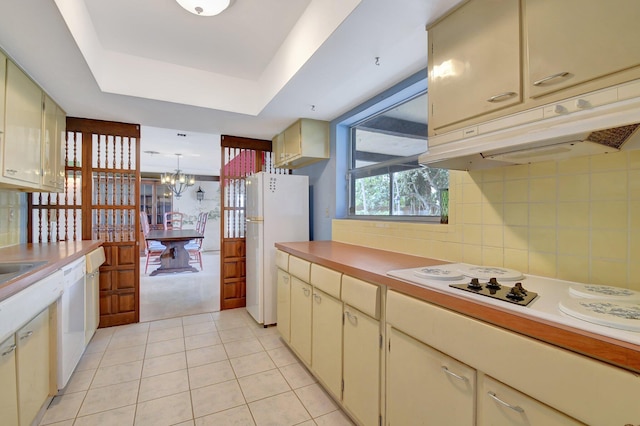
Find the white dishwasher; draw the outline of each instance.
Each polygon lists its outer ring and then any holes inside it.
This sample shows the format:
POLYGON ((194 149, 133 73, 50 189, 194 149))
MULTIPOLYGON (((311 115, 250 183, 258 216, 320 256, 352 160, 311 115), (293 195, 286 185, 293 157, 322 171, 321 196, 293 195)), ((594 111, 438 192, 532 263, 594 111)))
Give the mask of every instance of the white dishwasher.
POLYGON ((58 308, 58 321, 57 342, 58 348, 57 371, 57 386, 59 390, 64 388, 78 363, 83 353, 85 346, 85 283, 86 263, 85 256, 62 267, 64 287, 58 308))

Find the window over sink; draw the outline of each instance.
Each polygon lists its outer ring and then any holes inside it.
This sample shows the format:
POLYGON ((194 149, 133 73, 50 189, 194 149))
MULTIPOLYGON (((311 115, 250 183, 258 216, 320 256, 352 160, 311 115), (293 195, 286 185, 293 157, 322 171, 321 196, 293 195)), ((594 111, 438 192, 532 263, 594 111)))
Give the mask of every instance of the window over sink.
POLYGON ((427 149, 427 91, 424 90, 402 101, 368 116, 350 125, 350 158, 348 174, 349 182, 349 217, 356 218, 370 217, 375 218, 434 221, 440 221, 442 212, 446 214, 448 207, 448 187, 449 175, 448 170, 423 167, 418 164, 418 157, 427 149))

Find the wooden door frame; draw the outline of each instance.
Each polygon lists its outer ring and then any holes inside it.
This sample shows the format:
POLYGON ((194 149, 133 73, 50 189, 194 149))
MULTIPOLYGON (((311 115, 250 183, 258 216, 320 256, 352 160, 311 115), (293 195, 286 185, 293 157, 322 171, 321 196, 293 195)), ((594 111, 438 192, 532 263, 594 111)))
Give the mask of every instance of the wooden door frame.
MULTIPOLYGON (((220 232, 220 309, 224 310, 246 306, 246 278, 245 257, 246 253, 244 231, 240 237, 225 239, 225 213, 236 207, 226 206, 225 194, 227 179, 225 171, 225 164, 221 164, 220 179, 221 209, 220 232)), ((221 160, 225 162, 225 149, 235 149, 253 151, 255 156, 253 163, 254 169, 241 176, 229 176, 229 178, 242 178, 262 169, 262 152, 266 151, 271 152, 273 143, 269 140, 255 139, 225 135, 221 135, 221 160)))

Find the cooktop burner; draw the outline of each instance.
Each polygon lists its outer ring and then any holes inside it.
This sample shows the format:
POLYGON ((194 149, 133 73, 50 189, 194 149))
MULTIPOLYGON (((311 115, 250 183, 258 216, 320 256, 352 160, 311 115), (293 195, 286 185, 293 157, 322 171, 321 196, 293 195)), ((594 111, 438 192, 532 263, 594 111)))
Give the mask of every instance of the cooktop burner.
POLYGON ((526 306, 537 297, 537 293, 525 289, 519 281, 512 287, 500 284, 495 277, 491 277, 487 283, 480 283, 479 279, 474 278, 467 284, 449 284, 450 287, 463 290, 477 294, 512 303, 517 304, 522 306, 526 306))

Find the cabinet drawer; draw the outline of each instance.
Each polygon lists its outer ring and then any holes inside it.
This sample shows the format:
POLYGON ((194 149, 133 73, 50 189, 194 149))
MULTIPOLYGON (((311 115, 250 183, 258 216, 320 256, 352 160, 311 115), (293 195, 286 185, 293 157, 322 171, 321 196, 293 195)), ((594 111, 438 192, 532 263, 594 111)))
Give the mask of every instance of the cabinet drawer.
POLYGON ((342 276, 342 300, 352 306, 358 309, 376 319, 380 319, 380 290, 379 286, 345 275, 342 276))
POLYGON ((311 284, 315 287, 325 292, 330 295, 339 299, 341 291, 341 278, 342 274, 338 272, 316 264, 311 264, 311 284))
POLYGON ((288 271, 289 265, 289 254, 283 251, 276 249, 276 266, 281 269, 285 271, 288 271))
POLYGON ((640 377, 632 373, 594 360, 482 322, 390 290, 387 294, 386 320, 396 328, 448 355, 487 374, 545 404, 588 424, 626 424, 640 418, 640 407, 637 403, 637 391, 640 387, 640 377), (521 367, 525 359, 526 368, 521 367), (617 389, 608 393, 607 389, 617 389), (455 329, 455 335, 450 334, 455 329))
POLYGON ((583 424, 517 391, 487 376, 481 376, 479 382, 478 407, 478 417, 477 422, 478 426, 489 425, 502 425, 529 424, 533 425, 558 426, 582 425, 583 424))
POLYGON ((293 256, 289 256, 288 269, 289 273, 307 283, 309 282, 310 276, 310 262, 293 256))

